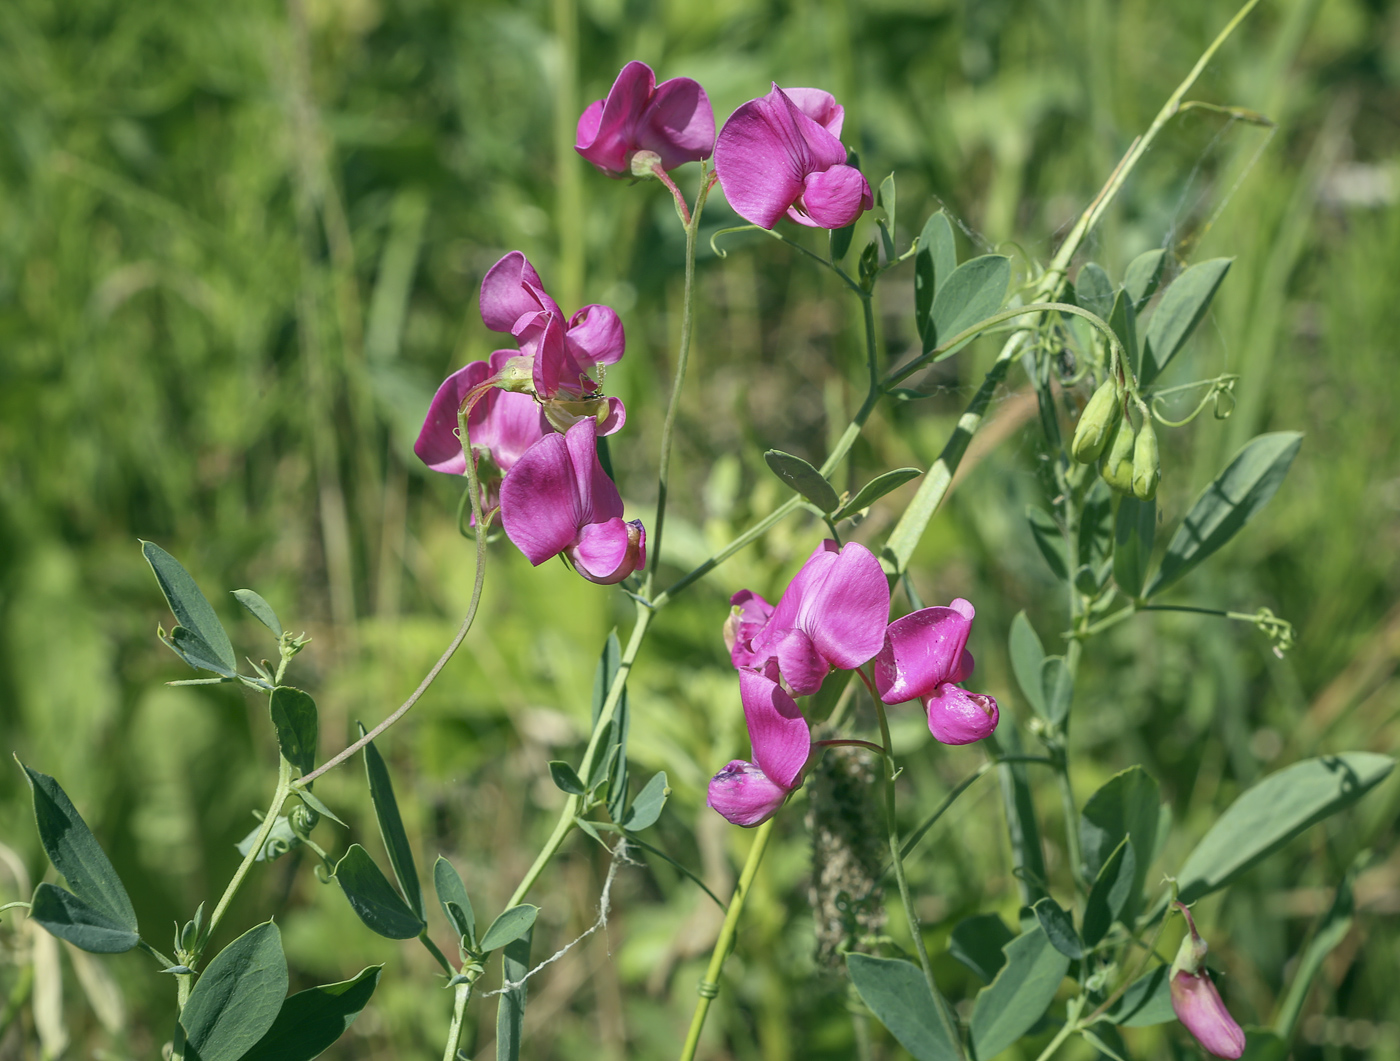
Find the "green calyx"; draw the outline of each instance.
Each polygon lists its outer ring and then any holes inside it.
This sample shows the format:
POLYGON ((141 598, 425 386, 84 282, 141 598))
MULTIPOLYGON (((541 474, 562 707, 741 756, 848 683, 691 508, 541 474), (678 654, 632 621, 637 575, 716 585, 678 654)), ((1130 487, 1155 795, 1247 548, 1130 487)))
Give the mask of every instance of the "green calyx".
POLYGON ((1143 501, 1152 500, 1155 496, 1161 475, 1160 461, 1157 440, 1150 417, 1145 417, 1142 427, 1139 431, 1132 452, 1131 489, 1134 496, 1143 501))
POLYGON ((1121 406, 1115 382, 1107 379, 1093 394, 1080 417, 1071 446, 1071 453, 1075 460, 1084 464, 1091 464, 1099 457, 1108 443, 1113 430, 1121 418, 1121 406))

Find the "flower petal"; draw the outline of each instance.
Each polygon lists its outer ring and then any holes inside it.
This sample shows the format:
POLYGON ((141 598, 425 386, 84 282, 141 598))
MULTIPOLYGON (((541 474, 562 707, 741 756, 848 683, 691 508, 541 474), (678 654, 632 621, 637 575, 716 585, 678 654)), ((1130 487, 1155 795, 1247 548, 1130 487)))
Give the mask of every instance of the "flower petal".
POLYGON ((459 410, 462 402, 471 389, 483 382, 491 372, 486 361, 472 362, 450 375, 439 387, 433 398, 414 448, 416 455, 432 470, 456 475, 465 474, 466 464, 461 442, 457 435, 459 410))
POLYGON ((971 743, 989 736, 995 729, 999 720, 999 708, 994 698, 985 694, 968 692, 948 682, 937 687, 932 694, 923 698, 930 730, 934 737, 945 744, 956 745, 971 743))
POLYGON ((775 106, 776 100, 771 95, 744 103, 731 115, 719 133, 715 149, 715 168, 727 201, 742 218, 763 228, 771 228, 803 191, 802 179, 808 171, 805 158, 794 156, 801 148, 801 139, 784 106, 775 106))
POLYGON ((508 537, 536 567, 556 555, 574 542, 583 523, 578 482, 565 436, 550 432, 527 450, 506 476, 500 488, 502 525, 508 537))
POLYGON ((655 89, 655 75, 646 63, 631 61, 622 68, 605 100, 586 109, 578 124, 575 149, 584 158, 606 172, 621 174, 627 172, 628 155, 635 150, 637 124, 655 89))
POLYGON ((874 657, 881 650, 890 603, 890 592, 886 577, 878 561, 870 550, 858 543, 848 542, 825 567, 819 578, 804 595, 795 625, 810 637, 816 649, 825 660, 839 669, 854 669, 874 657))
POLYGON ((821 126, 833 136, 839 139, 844 119, 844 108, 838 104, 832 94, 822 89, 799 87, 783 89, 790 100, 808 117, 821 126))
POLYGON ((801 202, 788 210, 788 217, 807 226, 834 229, 853 223, 862 213, 873 205, 873 196, 868 182, 860 171, 847 165, 837 165, 825 170, 813 173, 805 179, 801 202))
POLYGON ((624 404, 620 398, 613 396, 607 396, 605 400, 607 412, 599 418, 597 433, 599 437, 610 435, 620 430, 626 424, 626 410, 624 404))
POLYGON ((732 824, 744 827, 753 827, 768 819, 780 808, 787 797, 788 790, 776 784, 757 767, 747 761, 732 760, 710 780, 706 803, 732 824))
POLYGON ((780 674, 797 695, 811 695, 819 689, 830 667, 806 633, 798 629, 791 629, 772 648, 770 658, 776 659, 780 674))
POLYGON ((760 596, 747 589, 736 593, 730 598, 731 612, 724 625, 723 635, 735 667, 760 667, 763 661, 757 658, 752 645, 752 639, 761 632, 764 626, 773 613, 773 606, 760 596))
POLYGON ((579 520, 576 526, 581 528, 584 524, 603 523, 623 515, 623 506, 617 487, 603 469, 597 457, 596 438, 596 421, 591 417, 580 421, 569 429, 564 436, 575 477, 577 495, 579 499, 579 520))
POLYGON ((715 140, 715 124, 712 106, 703 88, 694 80, 681 77, 665 81, 657 87, 638 124, 636 147, 656 152, 660 156, 662 168, 668 171, 682 164, 707 158, 713 152, 715 140))
POLYGON ((1243 1031, 1227 1010, 1214 984, 1205 972, 1193 974, 1178 970, 1172 977, 1170 988, 1173 1009, 1181 1022, 1208 1052, 1222 1058, 1235 1059, 1241 1057, 1246 1046, 1246 1038, 1243 1031))
POLYGON ((622 581, 645 563, 645 534, 640 521, 625 522, 619 516, 603 522, 586 524, 579 533, 578 541, 565 550, 578 572, 589 580, 598 584, 611 585, 622 581))
POLYGON ((741 696, 755 761, 764 774, 775 783, 789 790, 796 786, 806 765, 811 746, 810 728, 791 696, 769 677, 756 671, 743 670, 739 672, 741 696))
POLYGON ((570 354, 582 370, 587 372, 599 365, 610 365, 621 359, 625 350, 625 333, 618 314, 607 305, 586 305, 576 312, 569 321, 565 335, 570 354))
POLYGON ((971 617, 952 607, 930 607, 907 615, 889 625, 886 631, 883 645, 875 661, 874 676, 877 690, 885 704, 898 704, 928 695, 937 685, 963 679, 955 676, 960 670, 965 646, 971 627, 971 617))
POLYGON ((546 310, 558 313, 558 307, 544 291, 538 274, 521 252, 513 250, 500 259, 486 274, 482 282, 480 298, 480 309, 483 320, 490 329, 501 332, 512 332, 521 317, 546 310))

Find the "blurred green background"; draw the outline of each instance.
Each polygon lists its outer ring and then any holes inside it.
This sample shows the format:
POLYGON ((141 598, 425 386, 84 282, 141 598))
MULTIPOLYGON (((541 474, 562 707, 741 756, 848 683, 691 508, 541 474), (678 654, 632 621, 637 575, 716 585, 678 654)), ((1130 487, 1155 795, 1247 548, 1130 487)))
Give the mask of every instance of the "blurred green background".
MULTIPOLYGON (((252 586, 314 641, 289 672, 321 705, 324 756, 398 705, 448 641, 469 597, 473 553, 453 524, 461 482, 424 471, 410 450, 430 394, 444 374, 498 345, 475 311, 480 276, 507 249, 523 249, 565 309, 600 300, 623 314, 629 353, 606 381, 630 411, 611 452, 631 514, 652 520, 656 442, 679 324, 683 237, 660 187, 608 181, 571 152, 574 119, 632 57, 705 84, 719 119, 775 81, 836 91, 867 174, 898 173, 902 245, 940 203, 962 222, 962 250, 1041 263, 1232 10, 1218 3, 897 0, 444 2, 8 0, 0 6, 0 719, 8 750, 61 781, 112 854, 151 938, 221 890, 274 779, 276 754, 263 700, 230 688, 169 688, 190 673, 153 636, 168 615, 136 540, 158 541, 194 573, 248 656, 274 647, 223 591, 252 586)), ((1264 112, 1278 133, 1198 109, 1170 124, 1085 250, 1116 277, 1136 252, 1163 245, 1175 259, 1237 258, 1177 380, 1242 372, 1235 416, 1165 433, 1161 509, 1170 524, 1243 441, 1266 428, 1306 431, 1301 457, 1272 506, 1172 599, 1248 611, 1265 604, 1297 624, 1298 646, 1281 661, 1254 629, 1190 615, 1140 616, 1092 645, 1075 705, 1078 800, 1123 766, 1142 761, 1173 805, 1177 825, 1160 868, 1170 870, 1243 785, 1316 750, 1396 750, 1400 696, 1400 431, 1397 427, 1400 246, 1400 7, 1382 0, 1265 0, 1207 70, 1190 97, 1264 112)), ((505 542, 493 548, 483 612, 462 651, 413 713, 382 740, 421 859, 450 856, 484 917, 500 910, 562 804, 544 764, 576 755, 602 639, 632 613, 628 599, 549 564, 534 571, 505 542)), ((681 422, 665 559, 683 571, 782 498, 760 455, 769 445, 818 456, 860 399, 859 309, 836 284, 773 240, 737 237, 726 260, 701 250, 701 320, 681 422)), ((1268 1021, 1299 949, 1345 867, 1367 847, 1356 927, 1323 968, 1293 1050, 1296 1058, 1400 1057, 1394 778, 1356 809, 1314 830, 1200 910, 1239 1019, 1268 1021)), ((729 593, 744 586, 775 595, 821 534, 797 518, 721 569, 661 617, 632 680, 635 771, 667 770, 675 793, 652 838, 726 895, 749 840, 702 806, 707 776, 746 747, 736 686, 719 633, 729 593)), ((694 886, 657 860, 619 873, 610 922, 531 984, 526 1057, 668 1058, 678 1049, 719 914, 694 886)), ((1028 718, 1006 665, 1005 633, 1021 607, 1047 636, 1065 623, 1059 594, 1021 515, 1038 496, 1033 414, 1015 372, 970 471, 926 535, 913 569, 927 600, 973 599, 979 686, 999 696, 1007 723, 1028 718)), ((782 820, 701 1053, 716 1059, 848 1058, 855 1049, 841 981, 815 969, 802 801, 782 820)), ((329 1058, 437 1057, 451 1007, 426 951, 374 937, 295 854, 255 873, 229 928, 277 914, 298 988, 388 962, 375 1000, 329 1058)), ((59 968, 69 1057, 156 1057, 173 1021, 173 985, 138 953, 93 962, 66 953, 59 968)), ((967 913, 1017 908, 996 786, 985 780, 962 799, 910 866, 933 947, 967 913)), ((939 367, 934 397, 879 416, 855 451, 852 478, 933 459, 994 350, 988 339, 939 367)), ((551 953, 594 922, 607 856, 577 836, 537 888, 536 955, 551 953)), ((911 823, 982 758, 932 743, 916 712, 895 719, 911 823)), ((0 872, 6 902, 45 866, 19 770, 0 770, 0 838, 20 859, 0 872)), ((317 788, 353 825, 316 832, 335 853, 357 839, 381 854, 359 766, 349 764, 317 788)), ((893 358, 915 341, 908 265, 881 285, 882 343, 893 358)), ((31 1007, 10 1005, 0 1059, 42 1056, 31 1007)), ((1133 1057, 1196 1056, 1180 1027, 1129 1032, 1133 1057)), ((0 997, 15 998, 31 937, 0 926, 0 997)), ((1065 878, 1056 793, 1038 792, 1052 874, 1065 878)), ((491 1050, 494 1003, 472 1003, 471 1056, 491 1050)), ((913 487, 878 505, 858 537, 878 542, 913 487)), ((938 966, 955 1001, 976 991, 972 975, 944 957, 938 966)), ((706 233, 735 220, 717 194, 706 233)))

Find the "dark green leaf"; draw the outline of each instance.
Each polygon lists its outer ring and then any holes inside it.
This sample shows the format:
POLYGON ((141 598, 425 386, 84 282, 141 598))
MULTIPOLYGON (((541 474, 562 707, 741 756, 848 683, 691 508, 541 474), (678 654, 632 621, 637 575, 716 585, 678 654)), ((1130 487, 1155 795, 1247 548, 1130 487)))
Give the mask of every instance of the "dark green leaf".
POLYGON ((1256 436, 1237 453, 1226 468, 1197 499, 1169 543, 1160 568, 1143 596, 1151 597, 1171 585, 1228 542, 1272 497, 1279 487, 1301 445, 1302 435, 1296 432, 1277 432, 1256 436))
POLYGON ((617 720, 615 719, 600 727, 598 739, 598 747, 605 749, 602 754, 597 755, 590 769, 586 785, 587 790, 595 790, 607 780, 620 747, 611 737, 617 720))
MULTIPOLYGON (((1012 854, 1013 868, 1021 887, 1023 905, 1031 905, 1045 894, 1044 883, 1047 878, 1032 792, 1024 763, 1003 763, 997 767, 1003 801, 1003 807, 1012 854)), ((995 735, 989 739, 996 754, 1018 756, 1023 754, 1020 735, 1013 722, 1004 718, 995 735)))
POLYGON ((919 238, 919 248, 915 257, 915 305, 916 327, 921 339, 926 336, 930 312, 937 292, 957 267, 956 249, 952 227, 945 212, 939 211, 929 217, 919 238))
POLYGON ((425 926, 424 922, 402 899, 362 846, 353 843, 335 868, 335 876, 352 908, 364 923, 375 932, 390 939, 409 939, 418 936, 425 926))
POLYGON ((997 914, 976 914, 957 923, 951 934, 948 949, 949 954, 973 971, 985 983, 991 983, 1006 960, 1003 948, 1016 937, 997 914))
POLYGON ((523 1015, 527 997, 527 987, 524 980, 528 972, 532 930, 527 928, 525 934, 507 945, 503 953, 503 978, 507 982, 521 985, 503 991, 498 1004, 496 1032, 496 1061, 519 1061, 523 1028, 523 1015))
POLYGON ((615 628, 608 635, 595 673, 592 694, 592 723, 596 726, 606 699, 620 665, 621 647, 615 628))
POLYGON ((1178 874, 1181 902, 1189 903, 1228 884, 1310 826, 1355 803, 1390 773, 1395 761, 1389 756, 1365 752, 1351 752, 1301 761, 1268 776, 1247 790, 1222 814, 1193 851, 1178 874))
MULTIPOLYGON (((606 800, 610 813, 616 821, 623 815, 628 793, 629 777, 626 756, 627 743, 630 729, 630 711, 627 691, 624 686, 614 713, 611 733, 617 733, 618 739, 606 746, 610 752, 599 761, 605 770, 609 779, 606 800)), ((609 691, 620 667, 621 648, 615 629, 609 634, 595 672, 592 702, 592 720, 596 726, 609 691)))
POLYGON ((140 941, 137 932, 85 903, 73 894, 50 883, 40 883, 34 892, 28 917, 52 934, 92 953, 120 953, 132 949, 140 941))
MULTIPOLYGON (((371 741, 364 749, 369 788, 380 830, 391 864, 403 895, 409 906, 420 922, 425 922, 425 911, 419 879, 409 842, 396 801, 386 764, 371 741)), ((366 731, 360 726, 361 736, 366 731)))
POLYGON ((1078 558, 1081 564, 1097 565, 1110 557, 1113 538, 1113 505, 1114 493, 1101 478, 1096 478, 1093 485, 1086 495, 1081 512, 1078 539, 1078 558))
POLYGON ((1103 865, 1094 882, 1087 900, 1083 920, 1083 937, 1086 944, 1091 947, 1097 944, 1107 933, 1113 922, 1124 910, 1131 896, 1135 895, 1134 884, 1138 869, 1134 843, 1126 836, 1103 865))
MULTIPOLYGON (((1005 299, 1010 279, 1010 260, 1001 255, 985 255, 965 262, 956 268, 945 283, 939 285, 930 310, 929 324, 923 336, 923 351, 927 353, 999 311, 1005 299)), ((937 361, 950 356, 971 339, 939 354, 937 361)))
POLYGON ((284 1001, 273 1025, 240 1061, 312 1061, 340 1038, 368 1003, 378 983, 383 966, 370 966, 350 980, 311 988, 290 996, 284 1001))
POLYGON ((654 775, 639 793, 621 824, 630 832, 642 831, 655 823, 660 816, 670 790, 667 786, 667 774, 663 771, 654 775))
POLYGON ((882 496, 894 490, 922 474, 920 470, 915 468, 901 468, 886 472, 870 481, 849 501, 833 514, 833 520, 845 519, 867 508, 882 496))
POLYGON ((765 460, 770 468, 784 483, 818 507, 823 513, 832 513, 838 506, 839 500, 835 490, 816 468, 802 458, 776 450, 769 450, 764 454, 765 460))
POLYGON ((1073 677, 1063 656, 1056 655, 1045 658, 1042 664, 1041 680, 1043 684, 1046 719, 1056 725, 1061 725, 1067 717, 1071 706, 1073 693, 1073 677))
POLYGON ((1084 954, 1083 946, 1076 931, 1070 914, 1058 905, 1053 898, 1044 897, 1034 905, 1033 909, 1040 926, 1052 946, 1062 954, 1073 960, 1081 959, 1084 954))
POLYGON ((1144 502, 1128 494, 1120 499, 1114 527, 1113 574, 1119 589, 1128 597, 1137 598, 1141 595, 1154 541, 1156 518, 1156 500, 1144 502))
POLYGON ((1148 872, 1166 834, 1161 829, 1161 797, 1157 782, 1139 766, 1133 766, 1114 776, 1090 797, 1081 813, 1080 830, 1084 877, 1093 880, 1098 878, 1103 867, 1124 839, 1130 836, 1133 840, 1135 869, 1132 896, 1126 907, 1125 917, 1132 915, 1141 896, 1148 872))
POLYGON ((1137 360, 1138 348, 1136 322, 1136 316, 1131 296, 1124 290, 1120 290, 1115 297, 1108 320, 1109 325, 1123 346, 1125 355, 1134 372, 1138 369, 1137 360))
POLYGON ((1170 987, 1170 966, 1160 965, 1135 981, 1112 1007, 1107 1011, 1106 1016, 1114 1023, 1129 1027, 1146 1027, 1175 1020, 1175 1013, 1171 1004, 1170 987))
MULTIPOLYGON (((271 861, 282 856, 301 843, 291 826, 288 816, 278 815, 255 861, 271 861)), ((260 823, 235 845, 240 854, 245 856, 252 847, 262 827, 260 823)))
POLYGON ((1220 258, 1199 263, 1188 268, 1173 281, 1158 303, 1145 329, 1139 383, 1145 386, 1153 382, 1176 354, 1208 310, 1215 293, 1232 263, 1232 259, 1220 258))
POLYGON ((205 643, 199 636, 183 626, 176 625, 172 630, 168 639, 161 638, 185 662, 193 668, 210 670, 226 678, 235 676, 236 670, 220 661, 215 650, 205 643))
POLYGON ((65 879, 73 894, 85 904, 108 921, 135 933, 139 931, 136 915, 126 890, 110 861, 64 791, 54 778, 20 764, 31 786, 36 823, 41 842, 53 866, 65 879))
POLYGON ((215 661, 231 672, 237 669, 237 659, 227 634, 212 607, 195 582, 175 558, 154 543, 142 541, 142 550, 178 623, 190 631, 213 652, 215 661))
POLYGON ((1053 519, 1038 506, 1027 506, 1026 515, 1035 543, 1041 552, 1055 577, 1061 580, 1069 580, 1063 532, 1053 519))
POLYGON ((500 948, 520 938, 530 931, 538 915, 539 908, 529 904, 524 904, 510 908, 499 915, 481 937, 480 948, 483 952, 490 952, 500 948))
POLYGON ((1009 652, 1013 671, 1024 696, 1036 714, 1043 717, 1046 713, 1044 691, 1041 677, 1044 651, 1040 640, 1023 609, 1012 622, 1009 638, 1009 652))
POLYGON ((564 761, 550 761, 548 765, 553 782, 557 788, 570 795, 583 796, 586 790, 573 767, 564 761))
POLYGON ((434 866, 434 881, 436 893, 447 917, 459 936, 465 937, 474 950, 476 946, 474 911, 460 876, 453 866, 440 855, 434 866))
POLYGON ((847 967, 852 981, 865 1004, 906 1050, 918 1061, 956 1061, 959 1053, 938 1015, 937 1005, 920 968, 906 961, 882 958, 853 952, 846 955, 847 967))
POLYGON ((1124 275, 1123 288, 1132 299, 1132 307, 1135 312, 1140 312, 1154 293, 1159 285, 1166 258, 1165 251, 1160 248, 1142 253, 1128 265, 1124 275))
POLYGON ((896 197, 895 176, 892 172, 882 181, 877 194, 877 204, 886 214, 884 221, 879 225, 887 261, 892 263, 897 256, 894 240, 896 219, 896 197))
POLYGON ((1112 310, 1114 299, 1114 288, 1105 270, 1096 263, 1088 262, 1081 268, 1075 282, 1075 296, 1079 306, 1107 321, 1112 310))
POLYGON ((231 592, 239 602, 246 609, 279 639, 283 636, 283 628, 275 612, 267 601, 254 591, 250 589, 238 589, 231 592))
POLYGON ((855 221, 841 228, 830 231, 829 242, 831 261, 838 263, 846 256, 852 241, 855 228, 855 221))
POLYGON ((282 756, 303 774, 309 773, 314 767, 318 740, 318 714, 316 704, 310 695, 294 687, 282 686, 273 690, 270 699, 270 712, 282 756))
POLYGON ((250 929, 218 953, 197 980, 179 1020, 201 1061, 239 1061, 275 1023, 288 988, 288 973, 277 926, 269 921, 250 929))
POLYGON ((976 1057, 990 1059, 1020 1039, 1045 1013, 1069 967, 1070 959, 1052 946, 1043 929, 1038 926, 1013 940, 1005 949, 1006 963, 992 983, 978 993, 970 1024, 971 1038, 976 1057))

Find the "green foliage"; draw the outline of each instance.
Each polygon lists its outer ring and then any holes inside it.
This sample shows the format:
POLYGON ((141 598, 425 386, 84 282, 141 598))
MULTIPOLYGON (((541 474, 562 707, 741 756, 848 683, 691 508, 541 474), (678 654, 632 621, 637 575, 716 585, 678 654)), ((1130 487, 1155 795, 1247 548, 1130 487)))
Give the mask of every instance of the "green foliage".
POLYGON ((970 1023, 971 1042, 977 1058, 991 1058, 1020 1039, 1045 1013, 1070 965, 1070 959, 1053 945, 1042 927, 1038 926, 1009 942, 1004 949, 1006 961, 992 982, 977 994, 970 1023))
POLYGON ((907 961, 881 958, 859 953, 851 953, 846 956, 847 969, 862 1001, 917 1061, 949 1061, 960 1056, 937 1015, 936 1004, 921 970, 907 961))
MULTIPOLYGON (((364 747, 365 764, 370 793, 381 835, 402 894, 419 922, 425 922, 423 897, 410 842, 406 833, 385 762, 372 741, 364 747)), ((361 736, 365 732, 361 725, 361 736)))
MULTIPOLYGON (((926 354, 999 311, 1005 301, 1011 274, 1010 259, 999 255, 985 255, 962 263, 950 274, 945 282, 939 282, 926 319, 916 321, 926 354)), ((938 354, 938 361, 949 357, 967 344, 968 340, 938 354)))
POLYGON ((279 930, 270 920, 247 931, 218 953, 199 977, 179 1017, 187 1039, 201 1061, 237 1061, 254 1048, 278 1020, 288 988, 288 973, 279 930))
POLYGON ((325 1051, 339 1039, 369 1002, 379 982, 383 966, 370 966, 346 981, 314 987, 289 996, 284 1000, 272 1025, 242 1057, 241 1061, 311 1061, 325 1051))
POLYGON ((152 542, 142 542, 142 550, 179 625, 171 632, 175 650, 193 666, 213 670, 227 677, 237 672, 237 659, 226 631, 199 587, 175 558, 152 542))
POLYGON ((272 691, 269 701, 270 713, 282 756, 304 775, 314 769, 319 725, 316 704, 309 694, 289 686, 281 686, 272 691))
POLYGON ((481 936, 480 947, 483 952, 494 951, 526 936, 532 928, 539 913, 539 908, 529 904, 523 904, 509 909, 498 916, 481 936))
POLYGON ((763 455, 772 472, 788 486, 814 504, 824 513, 832 513, 838 508, 839 500, 835 490, 820 471, 802 458, 776 450, 770 450, 763 455))
MULTIPOLYGON (((502 972, 505 981, 521 985, 509 988, 502 993, 497 1009, 496 1034, 496 1061, 519 1061, 528 988, 523 981, 529 970, 529 959, 533 929, 526 925, 523 935, 506 944, 503 955, 502 972)), ((533 908, 517 907, 516 910, 533 908)))
POLYGON ((334 875, 354 911, 370 930, 391 939, 408 939, 416 937, 424 928, 424 921, 399 895, 362 846, 353 844, 337 864, 334 875))

